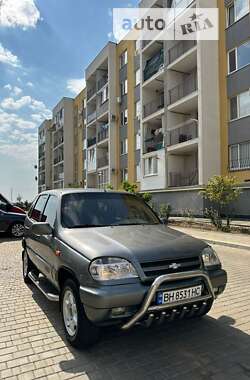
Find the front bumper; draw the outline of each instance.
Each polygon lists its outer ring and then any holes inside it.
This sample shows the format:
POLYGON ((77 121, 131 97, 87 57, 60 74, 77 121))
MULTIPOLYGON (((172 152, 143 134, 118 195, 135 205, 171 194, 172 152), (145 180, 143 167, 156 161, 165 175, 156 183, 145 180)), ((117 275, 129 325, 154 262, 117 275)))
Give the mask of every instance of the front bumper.
POLYGON ((93 323, 100 324, 108 324, 123 323, 122 329, 127 329, 131 327, 143 318, 147 314, 151 312, 156 312, 165 309, 192 302, 212 301, 220 294, 224 291, 227 281, 227 275, 225 271, 221 269, 217 269, 209 272, 203 271, 198 271, 184 272, 160 276, 150 285, 139 282, 137 283, 114 286, 103 286, 99 288, 94 288, 80 287, 80 297, 85 309, 86 315, 93 323), (195 285, 201 281, 204 283, 207 290, 206 294, 198 298, 192 300, 180 301, 176 304, 160 305, 151 305, 157 291, 162 290, 162 286, 166 290, 176 289, 195 285), (121 307, 126 307, 126 312, 122 315, 113 316, 112 310, 121 307))

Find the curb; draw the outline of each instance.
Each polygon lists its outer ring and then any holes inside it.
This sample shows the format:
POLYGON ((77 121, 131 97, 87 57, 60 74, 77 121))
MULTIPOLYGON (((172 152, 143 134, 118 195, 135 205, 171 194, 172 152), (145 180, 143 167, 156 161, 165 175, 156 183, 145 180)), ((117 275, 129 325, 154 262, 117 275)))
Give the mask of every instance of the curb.
POLYGON ((246 245, 239 244, 235 243, 229 243, 224 241, 214 240, 207 239, 203 239, 199 237, 199 239, 204 241, 210 244, 225 246, 227 247, 239 249, 243 249, 249 251, 250 251, 250 246, 246 245))

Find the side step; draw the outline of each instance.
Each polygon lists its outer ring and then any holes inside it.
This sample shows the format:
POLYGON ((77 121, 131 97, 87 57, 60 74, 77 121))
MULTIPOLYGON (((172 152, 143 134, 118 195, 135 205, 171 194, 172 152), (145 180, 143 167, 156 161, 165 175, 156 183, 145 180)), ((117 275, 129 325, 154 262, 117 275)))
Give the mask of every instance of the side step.
POLYGON ((53 287, 48 283, 44 277, 38 278, 34 273, 30 272, 29 271, 28 276, 29 278, 44 295, 49 301, 55 302, 59 302, 59 295, 55 293, 54 294, 55 289, 51 288, 53 287))

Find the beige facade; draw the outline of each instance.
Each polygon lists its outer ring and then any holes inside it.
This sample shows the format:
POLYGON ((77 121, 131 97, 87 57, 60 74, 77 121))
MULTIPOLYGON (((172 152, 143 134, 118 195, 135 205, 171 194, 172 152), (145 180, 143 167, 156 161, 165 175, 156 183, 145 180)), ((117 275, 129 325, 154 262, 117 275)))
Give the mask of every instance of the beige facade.
POLYGON ((41 125, 38 130, 38 192, 40 192, 51 188, 52 184, 52 156, 51 158, 52 150, 52 133, 51 129, 52 125, 52 120, 45 120, 41 125))

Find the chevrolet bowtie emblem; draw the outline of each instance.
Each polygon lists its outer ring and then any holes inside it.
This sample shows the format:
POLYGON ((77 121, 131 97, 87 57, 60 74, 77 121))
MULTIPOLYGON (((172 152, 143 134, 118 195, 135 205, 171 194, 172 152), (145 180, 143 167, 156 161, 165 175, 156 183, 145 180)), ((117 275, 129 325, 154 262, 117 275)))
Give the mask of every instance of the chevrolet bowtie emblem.
POLYGON ((169 269, 177 269, 182 266, 180 265, 182 264, 173 263, 170 265, 169 264, 169 269))

